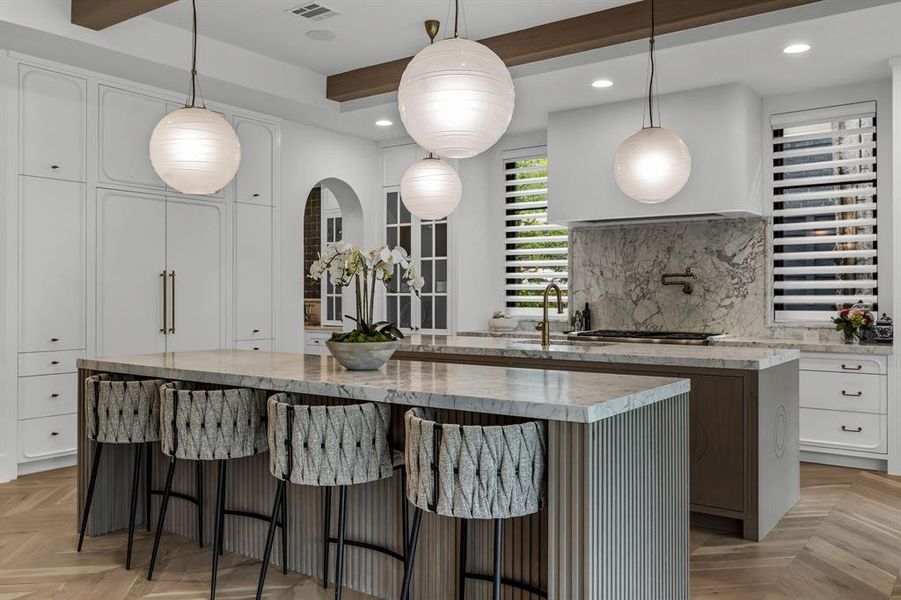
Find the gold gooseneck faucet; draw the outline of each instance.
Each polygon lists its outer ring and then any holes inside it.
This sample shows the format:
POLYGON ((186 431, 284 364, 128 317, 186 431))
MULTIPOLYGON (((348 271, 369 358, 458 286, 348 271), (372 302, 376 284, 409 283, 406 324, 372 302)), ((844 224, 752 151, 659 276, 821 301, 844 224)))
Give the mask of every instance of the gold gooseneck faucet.
POLYGON ((541 331, 541 344, 543 349, 549 348, 550 344, 550 331, 548 311, 549 299, 549 295, 552 289, 556 292, 557 302, 557 314, 563 314, 563 304, 561 288, 555 283, 552 282, 548 284, 543 293, 543 317, 541 322, 536 326, 536 330, 541 331))

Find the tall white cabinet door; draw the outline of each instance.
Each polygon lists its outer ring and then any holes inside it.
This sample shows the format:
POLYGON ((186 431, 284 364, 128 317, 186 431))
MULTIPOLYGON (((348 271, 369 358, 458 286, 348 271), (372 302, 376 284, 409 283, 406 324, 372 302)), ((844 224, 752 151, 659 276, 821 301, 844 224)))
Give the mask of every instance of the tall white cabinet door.
POLYGON ((20 326, 19 347, 22 352, 82 349, 85 345, 85 238, 86 214, 85 183, 21 176, 20 181, 20 326))
POLYGON ((225 327, 225 219, 223 203, 199 200, 176 200, 170 197, 167 202, 167 261, 169 274, 170 312, 169 334, 167 338, 167 351, 184 351, 225 347, 224 331, 225 327))
POLYGON ((236 201, 265 205, 272 205, 273 151, 275 140, 275 130, 268 124, 248 118, 235 118, 235 129, 240 140, 242 158, 240 167, 236 177, 236 201))
POLYGON ((246 340, 268 338, 272 338, 272 207, 236 203, 235 282, 235 340, 246 340))
POLYGON ((165 100, 108 86, 99 86, 100 121, 99 174, 101 182, 124 185, 130 185, 164 190, 166 186, 153 169, 149 155, 149 141, 154 128, 167 112, 167 104, 165 100))
POLYGON ((58 178, 73 181, 85 181, 86 105, 86 80, 30 66, 20 65, 20 137, 21 173, 29 175, 58 178))
POLYGON ((166 267, 166 202, 163 196, 99 189, 98 193, 97 304, 97 349, 99 354, 106 355, 163 352, 166 347, 166 335, 162 332, 164 303, 162 274, 166 267))

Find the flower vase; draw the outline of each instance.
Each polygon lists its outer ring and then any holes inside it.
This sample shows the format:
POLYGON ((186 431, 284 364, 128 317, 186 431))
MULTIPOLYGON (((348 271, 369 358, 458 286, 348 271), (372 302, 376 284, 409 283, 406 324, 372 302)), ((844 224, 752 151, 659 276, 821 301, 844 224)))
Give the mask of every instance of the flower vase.
POLYGON ((843 332, 843 343, 850 345, 859 345, 860 341, 860 338, 857 332, 843 332))

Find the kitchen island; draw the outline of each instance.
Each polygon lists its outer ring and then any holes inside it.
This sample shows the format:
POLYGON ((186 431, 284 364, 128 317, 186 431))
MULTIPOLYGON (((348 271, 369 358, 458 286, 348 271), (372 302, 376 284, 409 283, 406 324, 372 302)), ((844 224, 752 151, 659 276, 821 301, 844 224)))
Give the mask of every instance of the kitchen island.
POLYGON ((691 380, 690 409, 690 488, 692 519, 697 524, 730 529, 750 540, 761 540, 799 499, 799 352, 793 349, 640 343, 610 343, 555 339, 545 350, 534 336, 513 333, 503 337, 414 335, 404 340, 395 358, 415 360, 585 372, 683 377, 691 380))
MULTIPOLYGON (((498 424, 538 418, 547 424, 547 493, 544 508, 537 514, 512 521, 505 531, 504 575, 544 590, 554 599, 635 598, 688 598, 688 379, 392 360, 377 372, 347 372, 330 357, 232 350, 216 350, 79 360, 79 380, 100 372, 301 394, 308 403, 374 401, 392 404, 392 442, 402 444, 403 411, 412 406, 434 407, 445 418, 473 424, 498 424)), ((348 502, 347 537, 366 543, 402 548, 399 477, 351 489, 348 502)), ((454 520, 429 515, 424 519, 412 596, 437 600, 455 598, 458 531, 454 520)), ((132 448, 121 444, 104 451, 87 533, 93 536, 126 527, 132 448)), ((309 575, 321 574, 322 495, 316 488, 289 486, 289 569, 309 575)), ((347 556, 346 586, 378 597, 397 598, 403 568, 397 558, 350 545, 347 556)), ((237 460, 229 472, 229 505, 244 511, 267 512, 276 486, 269 474, 266 455, 237 460)), ((262 553, 265 524, 237 522, 225 528, 225 550, 255 557, 262 553)), ((480 523, 470 528, 468 568, 473 572, 490 573, 491 528, 480 523)), ((85 436, 83 392, 79 397, 79 508, 83 504, 93 449, 85 436)), ((165 529, 183 536, 195 536, 194 506, 172 502, 165 529)), ((193 468, 176 473, 175 490, 193 493, 193 468)), ((467 598, 489 598, 490 586, 474 581, 467 587, 467 598)), ((156 453, 153 488, 159 487, 164 456, 156 453)), ((154 503, 149 520, 154 521, 158 503, 154 503)))

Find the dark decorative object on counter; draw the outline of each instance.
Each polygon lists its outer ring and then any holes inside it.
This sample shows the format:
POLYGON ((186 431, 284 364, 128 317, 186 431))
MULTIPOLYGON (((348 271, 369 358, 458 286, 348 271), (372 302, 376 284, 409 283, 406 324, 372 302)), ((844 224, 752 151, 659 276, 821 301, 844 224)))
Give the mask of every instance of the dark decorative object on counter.
POLYGON ((876 320, 873 330, 873 341, 877 343, 893 343, 893 320, 884 313, 876 320))

